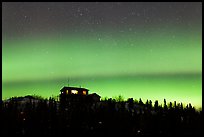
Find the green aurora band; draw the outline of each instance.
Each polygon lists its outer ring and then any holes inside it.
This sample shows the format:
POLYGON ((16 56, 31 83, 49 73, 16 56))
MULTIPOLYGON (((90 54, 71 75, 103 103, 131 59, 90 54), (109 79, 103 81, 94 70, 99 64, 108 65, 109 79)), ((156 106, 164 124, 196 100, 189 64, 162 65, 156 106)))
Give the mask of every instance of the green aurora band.
POLYGON ((150 99, 153 101, 158 100, 162 104, 164 97, 168 102, 173 101, 187 103, 191 103, 197 108, 202 107, 202 41, 200 29, 187 30, 180 28, 170 27, 159 31, 159 29, 138 29, 137 34, 128 32, 127 34, 121 34, 113 30, 98 30, 95 35, 92 33, 85 33, 85 31, 78 33, 63 32, 59 35, 51 34, 42 34, 37 36, 9 39, 3 37, 2 46, 3 44, 2 57, 2 95, 4 99, 14 96, 21 96, 29 94, 35 94, 47 97, 54 95, 58 95, 61 88, 67 85, 67 79, 70 78, 70 86, 81 86, 90 89, 91 93, 95 92, 104 97, 111 97, 123 95, 126 99, 130 97, 137 99, 141 97, 143 101, 150 99))

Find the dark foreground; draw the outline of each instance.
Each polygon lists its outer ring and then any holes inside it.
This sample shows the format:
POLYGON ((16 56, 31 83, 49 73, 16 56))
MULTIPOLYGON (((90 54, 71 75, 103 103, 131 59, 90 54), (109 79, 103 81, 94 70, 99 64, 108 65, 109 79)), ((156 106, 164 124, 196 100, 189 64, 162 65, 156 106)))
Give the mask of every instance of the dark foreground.
POLYGON ((167 105, 165 100, 163 107, 159 106, 157 100, 153 106, 151 100, 144 103, 141 101, 133 101, 133 98, 126 101, 104 100, 106 101, 94 102, 89 100, 81 102, 68 102, 66 105, 58 102, 53 99, 47 100, 41 100, 37 102, 30 99, 26 102, 20 104, 16 99, 12 99, 8 102, 2 102, 1 124, 2 126, 0 135, 38 135, 36 136, 45 135, 84 135, 82 136, 91 135, 101 136, 114 135, 114 136, 119 135, 125 136, 130 135, 136 136, 157 135, 174 136, 178 135, 187 136, 187 135, 192 136, 202 135, 202 111, 199 112, 194 109, 190 104, 185 107, 181 104, 171 103, 167 105))

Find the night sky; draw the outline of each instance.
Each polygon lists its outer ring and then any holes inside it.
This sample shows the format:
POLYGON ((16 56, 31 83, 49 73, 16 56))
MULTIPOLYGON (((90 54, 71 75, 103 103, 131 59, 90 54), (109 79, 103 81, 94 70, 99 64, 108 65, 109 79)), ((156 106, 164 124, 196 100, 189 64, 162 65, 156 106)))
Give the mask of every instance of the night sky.
POLYGON ((155 3, 144 3, 140 2, 134 3, 101 3, 97 2, 91 3, 66 3, 62 2, 56 3, 35 3, 31 2, 27 3, 4 3, 2 5, 2 91, 3 99, 15 96, 23 96, 29 94, 34 94, 46 97, 59 95, 59 91, 63 86, 67 86, 69 78, 69 86, 83 87, 89 89, 91 93, 95 92, 104 97, 113 97, 121 95, 127 98, 132 97, 136 99, 142 98, 143 102, 147 99, 156 100, 157 98, 161 104, 166 97, 167 102, 176 100, 178 102, 191 103, 197 107, 202 107, 202 3, 155 3))

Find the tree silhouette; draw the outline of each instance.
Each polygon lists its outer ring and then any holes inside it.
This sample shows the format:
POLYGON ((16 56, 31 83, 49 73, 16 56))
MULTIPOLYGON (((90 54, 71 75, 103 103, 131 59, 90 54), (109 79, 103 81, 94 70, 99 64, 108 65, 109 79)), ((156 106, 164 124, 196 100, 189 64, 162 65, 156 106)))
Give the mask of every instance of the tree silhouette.
POLYGON ((123 102, 124 101, 124 97, 122 95, 118 95, 120 96, 116 97, 116 101, 119 102, 123 102))
POLYGON ((141 98, 139 100, 139 105, 143 106, 144 104, 141 98))
POLYGON ((166 98, 165 100, 164 98, 164 110, 167 110, 166 98))
POLYGON ((155 110, 158 110, 158 100, 156 100, 154 106, 155 110))
POLYGON ((125 135, 123 136, 131 135, 135 136, 156 135, 172 136, 181 135, 202 135, 202 111, 196 111, 190 102, 185 108, 182 103, 178 103, 174 102, 174 107, 170 101, 168 110, 166 101, 164 98, 164 107, 160 106, 157 99, 152 110, 152 100, 147 100, 145 104, 143 103, 141 97, 138 102, 131 97, 127 101, 115 100, 111 98, 104 101, 93 103, 87 102, 82 100, 78 102, 71 102, 71 106, 64 106, 65 109, 58 108, 61 102, 57 102, 52 96, 48 99, 42 99, 37 102, 33 102, 32 97, 25 103, 25 108, 20 101, 22 98, 13 97, 9 102, 3 102, 2 107, 2 124, 4 125, 0 130, 0 134, 5 135, 65 135, 69 136, 74 135, 107 135, 105 134, 114 135, 125 135))
POLYGON ((169 103, 169 108, 172 109, 173 107, 172 102, 169 103))

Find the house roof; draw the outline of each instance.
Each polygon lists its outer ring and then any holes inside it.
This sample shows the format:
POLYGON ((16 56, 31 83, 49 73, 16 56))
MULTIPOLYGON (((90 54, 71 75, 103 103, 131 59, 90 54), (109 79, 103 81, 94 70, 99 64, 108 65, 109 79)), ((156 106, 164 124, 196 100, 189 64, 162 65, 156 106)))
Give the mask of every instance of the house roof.
POLYGON ((28 99, 36 99, 36 98, 30 95, 26 95, 28 96, 20 97, 14 97, 7 100, 8 101, 12 101, 10 100, 17 101, 22 101, 28 99))
POLYGON ((88 95, 91 96, 95 96, 102 97, 98 95, 99 94, 93 93, 88 95))
POLYGON ((65 86, 59 91, 70 90, 70 89, 73 90, 71 89, 78 90, 82 90, 89 91, 89 90, 85 88, 73 87, 65 87, 65 86))

